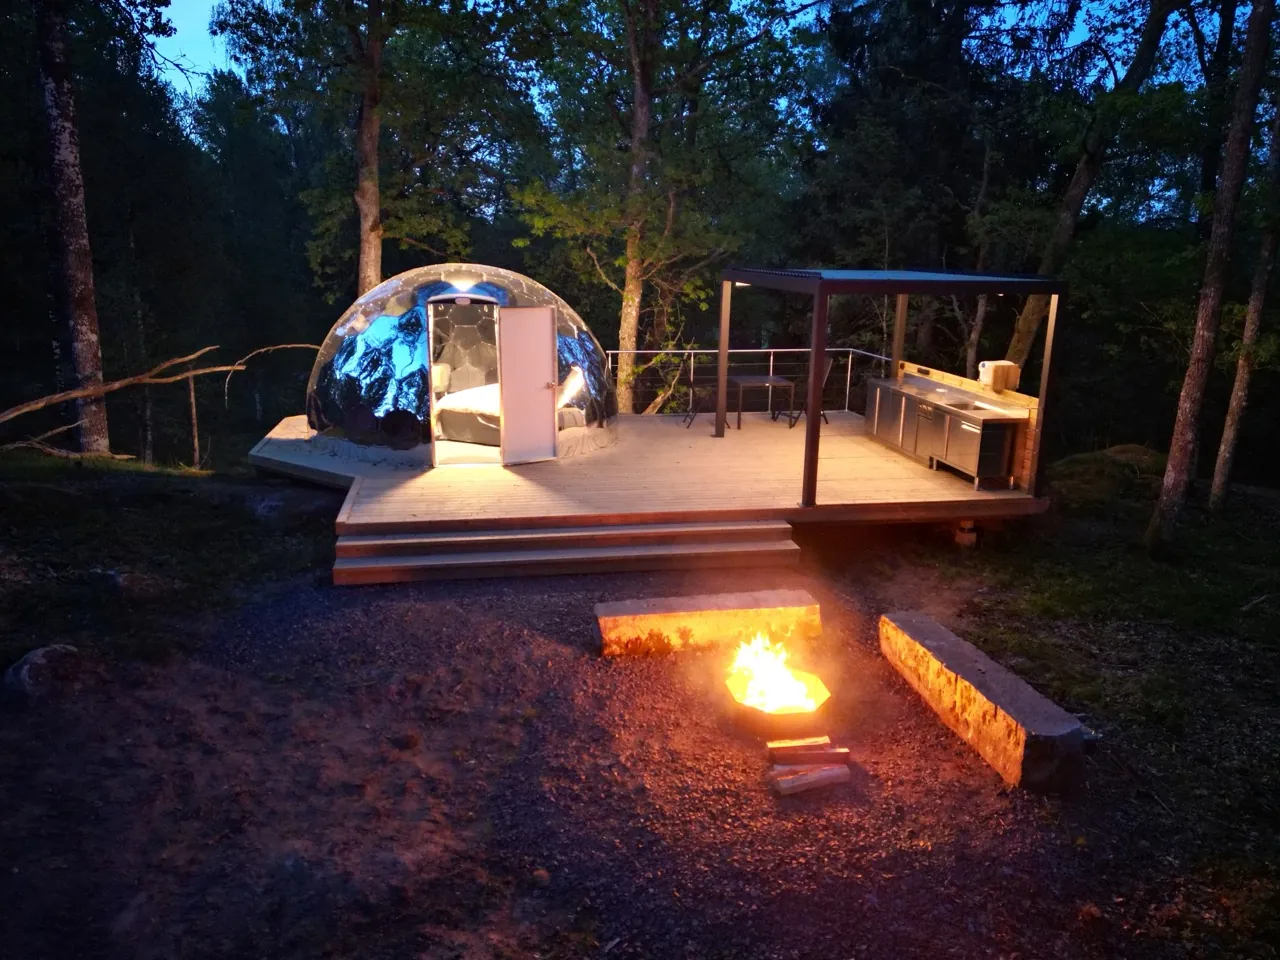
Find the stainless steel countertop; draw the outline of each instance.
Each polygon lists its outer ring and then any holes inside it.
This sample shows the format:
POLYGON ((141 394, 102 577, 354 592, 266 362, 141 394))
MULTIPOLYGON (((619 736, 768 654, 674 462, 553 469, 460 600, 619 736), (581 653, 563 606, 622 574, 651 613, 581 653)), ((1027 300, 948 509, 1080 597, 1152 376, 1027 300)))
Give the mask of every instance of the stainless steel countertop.
POLYGON ((932 404, 936 407, 958 418, 972 422, 1021 422, 1029 419, 1029 410, 1014 406, 1002 406, 998 398, 943 385, 926 378, 909 375, 903 378, 891 379, 876 378, 868 381, 869 386, 883 384, 898 392, 932 404), (955 403, 974 403, 982 405, 965 408, 954 407, 955 403))

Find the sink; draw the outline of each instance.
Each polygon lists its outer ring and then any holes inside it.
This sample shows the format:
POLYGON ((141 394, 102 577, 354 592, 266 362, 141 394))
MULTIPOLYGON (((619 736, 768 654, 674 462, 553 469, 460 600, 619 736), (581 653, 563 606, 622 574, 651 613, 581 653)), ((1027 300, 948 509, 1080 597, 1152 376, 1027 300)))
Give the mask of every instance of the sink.
POLYGON ((960 410, 972 410, 982 405, 972 401, 957 401, 953 402, 945 402, 945 405, 950 408, 960 410))

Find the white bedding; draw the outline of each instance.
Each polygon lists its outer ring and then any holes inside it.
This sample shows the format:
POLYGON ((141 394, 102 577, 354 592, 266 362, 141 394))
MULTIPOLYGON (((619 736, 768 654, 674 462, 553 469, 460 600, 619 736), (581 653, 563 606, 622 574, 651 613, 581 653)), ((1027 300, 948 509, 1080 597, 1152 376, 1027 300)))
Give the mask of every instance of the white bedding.
POLYGON ((438 412, 450 411, 477 414, 496 418, 500 416, 500 384, 494 383, 452 392, 434 402, 438 412))
MULTIPOLYGON (((437 399, 435 405, 438 412, 450 411, 477 414, 495 418, 500 418, 500 385, 495 383, 451 392, 437 399)), ((582 412, 567 405, 573 400, 584 385, 583 374, 576 366, 558 390, 558 402, 560 427, 582 424, 584 416, 582 412)))

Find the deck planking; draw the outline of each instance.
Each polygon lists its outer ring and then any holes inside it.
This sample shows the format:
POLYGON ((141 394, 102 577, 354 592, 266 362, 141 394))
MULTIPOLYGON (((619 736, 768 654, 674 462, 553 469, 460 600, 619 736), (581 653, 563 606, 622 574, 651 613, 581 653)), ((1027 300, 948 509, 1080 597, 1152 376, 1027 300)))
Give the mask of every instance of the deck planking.
POLYGON ((587 456, 508 467, 492 465, 451 466, 424 471, 374 471, 353 484, 338 521, 338 534, 377 533, 411 530, 522 527, 597 523, 685 521, 699 519, 783 519, 795 522, 842 519, 881 522, 917 522, 1021 516, 1042 511, 1046 503, 1017 490, 973 489, 971 482, 948 472, 931 470, 867 437, 861 416, 838 411, 821 431, 817 507, 799 508, 804 432, 763 415, 745 415, 743 430, 729 430, 724 438, 711 437, 711 417, 702 417, 688 430, 677 417, 622 417, 617 444, 587 456))

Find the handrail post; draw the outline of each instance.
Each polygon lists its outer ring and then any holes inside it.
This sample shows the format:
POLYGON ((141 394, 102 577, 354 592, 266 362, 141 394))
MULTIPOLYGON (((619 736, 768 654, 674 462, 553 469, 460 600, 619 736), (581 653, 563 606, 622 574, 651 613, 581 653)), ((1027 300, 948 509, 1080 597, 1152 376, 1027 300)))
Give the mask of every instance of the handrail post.
POLYGON ((689 351, 689 357, 690 363, 689 376, 690 388, 689 386, 688 412, 692 413, 693 409, 695 390, 696 351, 689 351))
MULTIPOLYGON (((769 363, 768 374, 771 378, 774 374, 774 350, 771 348, 769 352, 769 363)), ((768 407, 770 413, 773 409, 773 387, 771 383, 768 388, 768 407)))
POLYGON ((851 377, 853 361, 853 353, 851 348, 846 355, 847 364, 846 375, 846 385, 845 412, 849 412, 849 408, 851 387, 851 377))

